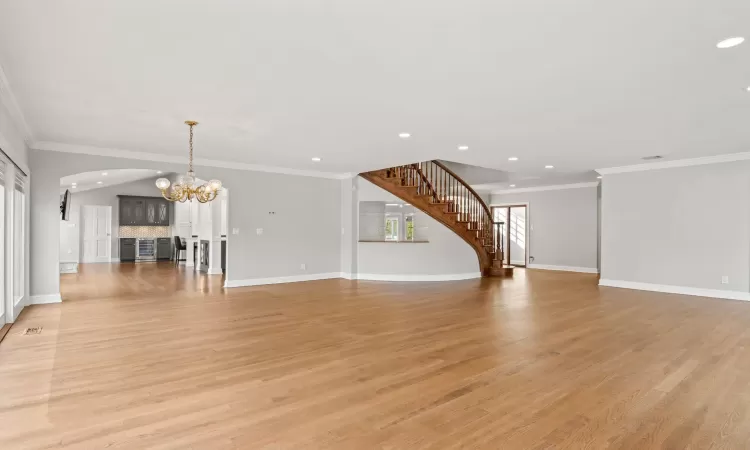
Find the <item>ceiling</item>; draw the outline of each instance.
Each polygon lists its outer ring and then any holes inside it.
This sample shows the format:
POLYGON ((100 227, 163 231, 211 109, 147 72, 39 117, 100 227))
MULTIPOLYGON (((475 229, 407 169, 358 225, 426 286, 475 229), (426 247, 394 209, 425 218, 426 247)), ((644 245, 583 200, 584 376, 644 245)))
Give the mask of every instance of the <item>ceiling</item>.
POLYGON ((750 3, 746 0, 633 0, 624 2, 537 0, 423 0, 231 1, 227 0, 175 2, 152 0, 58 2, 54 0, 0 1, 0 63, 39 148, 58 143, 187 157, 187 118, 202 122, 196 129, 196 158, 338 173, 367 171, 397 163, 442 159, 505 171, 528 180, 579 179, 595 169, 642 163, 641 157, 657 155, 675 159, 750 151, 750 43, 729 49, 718 50, 715 43, 730 36, 750 36, 750 3), (399 132, 411 132, 411 139, 399 139, 399 132), (458 152, 457 145, 469 145, 469 151, 458 152))
POLYGON ((146 179, 155 178, 159 176, 169 176, 169 174, 161 174, 155 170, 137 169, 117 169, 98 172, 86 172, 64 177, 60 179, 60 184, 61 192, 68 188, 73 193, 80 192, 127 183, 146 179), (71 187, 74 182, 77 184, 76 188, 71 187))

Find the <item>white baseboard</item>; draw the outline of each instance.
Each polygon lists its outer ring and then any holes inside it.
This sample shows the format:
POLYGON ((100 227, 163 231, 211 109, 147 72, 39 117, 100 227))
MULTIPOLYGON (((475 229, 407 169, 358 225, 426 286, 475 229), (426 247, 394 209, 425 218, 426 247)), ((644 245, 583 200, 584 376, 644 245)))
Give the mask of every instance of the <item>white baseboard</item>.
POLYGON ((305 275, 287 276, 268 278, 262 278, 239 280, 226 280, 224 287, 229 288, 236 287, 253 286, 273 284, 289 283, 337 278, 341 277, 341 272, 335 272, 333 273, 307 274, 305 275))
POLYGON ((46 304, 57 303, 62 303, 61 295, 59 293, 57 294, 39 295, 31 296, 29 304, 32 305, 46 304))
POLYGON ((209 268, 207 272, 208 275, 220 275, 223 273, 221 268, 220 267, 218 268, 209 268))
POLYGON ((668 293, 696 296, 725 299, 750 301, 750 292, 720 290, 699 288, 681 286, 646 283, 605 279, 600 279, 599 284, 601 286, 639 290, 668 293))
POLYGON ((598 273, 598 269, 596 268, 579 267, 571 266, 546 265, 542 264, 536 264, 532 263, 527 266, 527 268, 532 269, 548 270, 561 271, 573 272, 588 273, 598 273))
POLYGON ((395 274, 365 274, 361 273, 357 274, 347 274, 353 277, 349 279, 376 281, 416 282, 445 281, 454 281, 481 278, 481 273, 477 272, 475 273, 443 274, 439 275, 427 275, 417 274, 413 275, 395 274))

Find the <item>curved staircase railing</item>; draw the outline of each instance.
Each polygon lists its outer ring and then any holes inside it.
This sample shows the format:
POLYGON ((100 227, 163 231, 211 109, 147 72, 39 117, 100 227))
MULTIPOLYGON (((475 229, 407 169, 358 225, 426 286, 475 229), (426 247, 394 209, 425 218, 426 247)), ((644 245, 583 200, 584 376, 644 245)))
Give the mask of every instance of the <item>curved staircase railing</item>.
MULTIPOLYGON (((399 192, 391 192, 407 200, 412 195, 427 201, 426 205, 433 208, 427 213, 450 227, 476 249, 479 258, 482 274, 491 275, 494 269, 502 270, 504 249, 501 230, 504 222, 495 222, 491 210, 475 190, 451 170, 439 161, 428 161, 392 167, 379 171, 361 174, 371 180, 377 180, 378 176, 395 184, 399 192)), ((416 207, 422 202, 414 202, 416 207)))

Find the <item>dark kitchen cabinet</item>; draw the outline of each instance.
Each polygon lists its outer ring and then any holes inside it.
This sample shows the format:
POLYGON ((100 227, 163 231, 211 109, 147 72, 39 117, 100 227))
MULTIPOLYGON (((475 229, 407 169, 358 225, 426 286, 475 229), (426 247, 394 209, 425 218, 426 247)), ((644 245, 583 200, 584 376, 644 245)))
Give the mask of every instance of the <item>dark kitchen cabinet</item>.
POLYGON ((171 238, 157 238, 157 260, 167 260, 171 259, 171 238))
POLYGON ((169 201, 163 198, 154 197, 119 196, 119 210, 120 216, 118 225, 147 226, 170 226, 169 201))
POLYGON ((136 259, 136 238, 120 238, 120 262, 134 262, 136 259))
POLYGON ((146 198, 133 198, 132 202, 134 214, 134 221, 133 225, 149 225, 146 221, 146 198))
POLYGON ((126 197, 119 197, 119 225, 135 225, 135 214, 133 208, 133 203, 132 198, 126 197))

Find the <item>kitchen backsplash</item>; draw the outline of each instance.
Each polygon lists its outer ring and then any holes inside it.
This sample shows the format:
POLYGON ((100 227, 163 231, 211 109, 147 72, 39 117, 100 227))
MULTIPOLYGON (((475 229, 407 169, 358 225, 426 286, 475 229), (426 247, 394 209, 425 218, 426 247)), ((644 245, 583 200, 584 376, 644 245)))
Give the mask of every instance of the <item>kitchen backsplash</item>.
POLYGON ((119 226, 119 238, 148 238, 171 237, 171 227, 165 226, 119 226))

